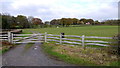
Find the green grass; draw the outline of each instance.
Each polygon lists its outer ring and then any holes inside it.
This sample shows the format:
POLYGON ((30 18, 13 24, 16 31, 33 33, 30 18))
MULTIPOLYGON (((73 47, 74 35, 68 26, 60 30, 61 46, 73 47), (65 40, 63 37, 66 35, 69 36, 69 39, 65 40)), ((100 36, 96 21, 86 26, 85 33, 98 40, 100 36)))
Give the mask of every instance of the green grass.
MULTIPOLYGON (((64 27, 56 28, 54 27, 50 28, 46 28, 32 29, 23 29, 23 32, 26 33, 30 33, 30 31, 33 31, 42 33, 47 32, 49 34, 55 34, 60 35, 61 32, 64 32, 66 36, 67 35, 75 35, 82 36, 83 35, 88 36, 92 36, 107 37, 113 37, 113 36, 118 34, 118 26, 109 26, 103 25, 105 26, 86 26, 72 27, 64 27)), ((89 38, 85 38, 85 40, 91 40, 98 41, 96 40, 101 41, 105 41, 110 42, 113 40, 109 39, 101 39, 89 38)), ((64 38, 75 39, 82 39, 80 38, 70 37, 66 37, 64 38)), ((91 46, 94 47, 98 47, 96 46, 91 46)), ((108 44, 110 43, 106 44, 106 45, 110 45, 108 44)))
POLYGON ((2 49, 1 55, 2 54, 3 54, 9 50, 11 48, 6 48, 2 49))
POLYGON ((2 54, 2 50, 0 50, 0 56, 2 54))
POLYGON ((5 44, 5 40, 2 44, 3 45, 0 45, 2 48, 1 50, 0 48, 0 55, 3 54, 8 51, 13 47, 16 45, 12 44, 9 44, 7 41, 5 44))
POLYGON ((115 62, 111 62, 111 66, 120 66, 120 61, 119 60, 115 62))
POLYGON ((85 45, 85 47, 92 47, 101 48, 105 48, 107 46, 103 46, 93 45, 85 45))
POLYGON ((32 47, 34 43, 29 43, 25 45, 25 49, 28 49, 32 47))
POLYGON ((50 55, 57 59, 62 60, 68 63, 79 65, 84 65, 91 66, 95 66, 97 65, 93 63, 84 59, 79 59, 74 57, 74 58, 70 56, 63 54, 57 53, 59 52, 51 51, 56 47, 49 45, 48 46, 45 42, 44 45, 42 47, 43 50, 50 55))
MULTIPOLYGON (((61 32, 64 32, 66 36, 67 35, 74 35, 83 36, 81 35, 89 36, 93 36, 108 37, 113 37, 113 36, 118 34, 118 26, 82 26, 78 27, 64 27, 56 28, 54 27, 50 28, 46 28, 32 29, 23 29, 23 32, 26 33, 30 33, 30 31, 40 32, 41 33, 47 32, 49 34, 55 34, 60 35, 61 32)), ((101 41, 105 41, 110 42, 113 40, 109 39, 101 39, 89 38, 85 38, 85 40, 91 40, 98 41, 96 40, 101 41)), ((80 38, 70 37, 66 37, 64 38, 73 39, 82 39, 80 38)), ((109 46, 109 43, 108 44, 109 46)))
POLYGON ((59 34, 63 32, 66 34, 64 35, 77 35, 82 36, 80 35, 92 36, 96 36, 107 37, 111 37, 117 34, 118 34, 118 26, 83 26, 81 27, 68 27, 54 28, 56 27, 52 28, 46 28, 32 29, 23 29, 23 32, 26 33, 32 33, 29 31, 34 31, 42 33, 46 32, 49 33, 55 34, 59 34))
MULTIPOLYGON (((84 58, 85 59, 83 59, 79 57, 76 57, 70 56, 66 54, 62 54, 55 51, 53 50, 58 49, 60 48, 56 46, 60 46, 53 43, 51 44, 52 43, 48 44, 50 43, 44 43, 42 47, 42 48, 44 51, 45 52, 51 56, 52 57, 54 57, 54 59, 61 60, 67 63, 78 65, 83 66, 101 66, 101 64, 100 65, 95 63, 95 62, 91 61, 87 61, 89 60, 84 58)), ((103 64, 102 66, 119 66, 120 64, 120 62, 118 61, 112 61, 111 60, 110 65, 107 65, 103 64)), ((88 51, 84 50, 86 51, 82 51, 82 53, 86 53, 88 51)), ((100 50, 96 51, 97 52, 100 52, 98 51, 100 50)), ((95 52, 94 49, 93 52, 95 52)), ((73 48, 74 48, 74 47, 73 46, 73 48)), ((98 53, 96 53, 96 54, 97 54, 98 53)), ((93 54, 93 56, 94 56, 94 55, 93 54)))
POLYGON ((35 43, 27 43, 24 48, 23 53, 27 52, 34 44, 35 43))

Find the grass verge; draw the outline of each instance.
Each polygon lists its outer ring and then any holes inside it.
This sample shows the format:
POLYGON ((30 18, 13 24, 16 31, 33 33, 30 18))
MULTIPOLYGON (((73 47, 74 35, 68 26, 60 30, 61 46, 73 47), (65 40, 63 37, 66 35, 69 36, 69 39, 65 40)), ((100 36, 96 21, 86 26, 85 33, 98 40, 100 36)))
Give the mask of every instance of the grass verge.
POLYGON ((75 57, 71 57, 71 56, 65 54, 61 54, 52 50, 56 49, 57 48, 53 45, 55 44, 50 44, 44 43, 44 45, 42 47, 44 51, 52 56, 56 59, 62 60, 68 63, 79 65, 83 65, 92 66, 96 66, 98 64, 95 64, 89 61, 82 59, 79 58, 79 59, 75 57))
POLYGON ((45 52, 57 59, 62 60, 68 63, 79 65, 88 66, 118 66, 120 62, 117 62, 118 59, 117 59, 115 55, 108 55, 106 52, 98 50, 90 49, 89 48, 85 50, 74 46, 69 46, 57 45, 53 43, 44 43, 44 45, 42 47, 45 52))
POLYGON ((0 41, 1 45, 2 45, 0 50, 0 54, 3 54, 9 50, 16 45, 10 43, 6 41, 2 41, 1 43, 0 41))

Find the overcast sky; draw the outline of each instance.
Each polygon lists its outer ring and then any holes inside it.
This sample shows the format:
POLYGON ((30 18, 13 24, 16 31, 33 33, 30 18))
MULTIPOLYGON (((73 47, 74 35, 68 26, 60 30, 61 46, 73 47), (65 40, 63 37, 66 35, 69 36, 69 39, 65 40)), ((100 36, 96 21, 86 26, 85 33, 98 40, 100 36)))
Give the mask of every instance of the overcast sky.
POLYGON ((113 19, 117 19, 118 17, 118 1, 120 0, 0 0, 0 5, 1 3, 2 9, 1 8, 0 13, 10 13, 8 14, 16 16, 19 15, 23 15, 36 17, 40 18, 44 21, 49 21, 53 19, 64 18, 79 18, 77 19, 86 18, 92 18, 92 19, 101 21, 102 20, 113 19))

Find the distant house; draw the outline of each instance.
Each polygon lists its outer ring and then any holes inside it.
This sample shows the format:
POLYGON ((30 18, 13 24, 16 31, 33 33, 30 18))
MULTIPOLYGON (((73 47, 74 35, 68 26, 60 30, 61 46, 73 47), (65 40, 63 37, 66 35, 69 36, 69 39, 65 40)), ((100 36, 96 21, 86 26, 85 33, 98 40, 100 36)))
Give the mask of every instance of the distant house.
POLYGON ((45 24, 50 25, 50 22, 48 21, 46 21, 45 24))
POLYGON ((88 25, 91 23, 89 22, 85 23, 88 25))

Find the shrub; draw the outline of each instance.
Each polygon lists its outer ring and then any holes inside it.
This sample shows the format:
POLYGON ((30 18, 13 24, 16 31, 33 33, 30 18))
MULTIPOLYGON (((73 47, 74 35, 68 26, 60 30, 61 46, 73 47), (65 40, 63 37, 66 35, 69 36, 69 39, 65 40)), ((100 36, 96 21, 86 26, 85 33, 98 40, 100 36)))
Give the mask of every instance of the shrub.
POLYGON ((109 52, 107 53, 114 54, 120 56, 120 44, 119 46, 120 42, 120 34, 116 35, 113 37, 113 40, 110 47, 108 47, 107 51, 109 52))

